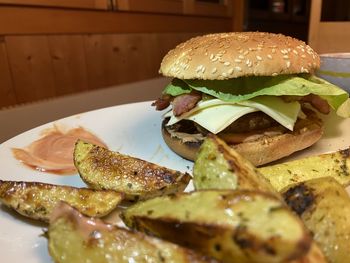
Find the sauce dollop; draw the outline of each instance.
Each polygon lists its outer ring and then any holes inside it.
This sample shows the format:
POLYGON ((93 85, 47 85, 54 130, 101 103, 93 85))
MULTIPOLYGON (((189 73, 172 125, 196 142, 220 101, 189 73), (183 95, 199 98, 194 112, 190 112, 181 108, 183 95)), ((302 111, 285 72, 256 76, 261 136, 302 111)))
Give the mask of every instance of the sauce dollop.
POLYGON ((79 138, 87 142, 92 143, 107 148, 106 144, 93 134, 82 127, 75 128, 65 131, 60 130, 56 125, 51 129, 45 130, 42 138, 33 142, 23 149, 17 148, 13 148, 12 151, 15 158, 24 164, 30 167, 40 171, 63 175, 73 174, 77 172, 73 161, 73 154, 75 143, 79 138))

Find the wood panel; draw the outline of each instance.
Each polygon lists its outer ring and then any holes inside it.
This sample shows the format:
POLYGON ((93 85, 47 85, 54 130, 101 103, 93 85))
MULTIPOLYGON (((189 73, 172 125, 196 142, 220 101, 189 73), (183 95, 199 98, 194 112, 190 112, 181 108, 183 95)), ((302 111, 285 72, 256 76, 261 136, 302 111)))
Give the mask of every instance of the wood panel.
POLYGON ((7 53, 5 44, 4 39, 3 37, 0 37, 0 108, 7 106, 12 105, 16 103, 16 99, 12 81, 10 69, 9 67, 7 53))
POLYGON ((319 31, 319 26, 321 22, 321 18, 322 0, 313 0, 312 2, 311 0, 310 15, 309 23, 308 38, 308 44, 314 48, 317 52, 319 41, 319 35, 318 37, 319 31))
POLYGON ((58 7, 79 8, 105 9, 108 9, 110 6, 110 0, 0 0, 0 4, 12 4, 16 5, 43 6, 58 7))
POLYGON ((184 5, 184 13, 186 14, 190 14, 208 16, 215 16, 219 17, 222 16, 226 16, 228 17, 232 15, 231 1, 238 1, 236 0, 227 0, 220 2, 222 3, 201 2, 194 0, 185 0, 184 5))
POLYGON ((84 45, 84 37, 81 35, 59 35, 57 36, 48 36, 49 49, 53 67, 56 91, 56 95, 61 95, 84 91, 88 89, 87 72, 84 45))
POLYGON ((88 35, 84 37, 84 41, 86 56, 86 60, 88 76, 88 83, 90 89, 96 89, 102 87, 106 87, 110 83, 109 78, 114 77, 118 74, 117 69, 111 77, 111 72, 110 68, 117 68, 116 60, 112 58, 114 57, 113 50, 111 43, 112 35, 88 35))
POLYGON ((232 30, 232 19, 224 17, 206 17, 163 14, 157 14, 130 12, 116 12, 94 11, 87 10, 83 11, 74 10, 41 8, 22 8, 16 7, 0 6, 0 35, 29 34, 70 34, 75 33, 79 34, 90 33, 154 33, 177 32, 220 32, 232 30), (21 21, 21 23, 13 23, 13 21, 21 21))
POLYGON ((158 12, 163 13, 167 13, 182 14, 183 12, 183 1, 189 1, 187 0, 112 0, 116 3, 115 4, 117 10, 130 11, 134 11, 147 12, 156 13, 158 12))
POLYGON ((231 0, 231 2, 229 3, 227 3, 229 7, 232 11, 230 12, 233 14, 232 19, 232 31, 244 31, 244 21, 246 13, 247 7, 247 2, 244 0, 231 0))
POLYGON ((169 50, 173 48, 179 43, 195 35, 194 33, 176 34, 169 33, 167 34, 124 34, 102 35, 91 35, 85 37, 85 46, 87 62, 89 85, 91 89, 94 89, 122 83, 131 82, 159 76, 158 71, 162 58, 169 50))
POLYGON ((313 0, 311 3, 309 26, 308 44, 315 49, 318 53, 341 52, 350 52, 350 22, 327 22, 321 21, 322 5, 322 0, 313 0))
POLYGON ((113 85, 123 83, 135 81, 147 78, 151 78, 157 75, 157 71, 152 72, 150 64, 154 64, 153 58, 149 58, 154 51, 151 46, 155 47, 154 39, 151 35, 147 36, 143 34, 115 34, 113 35, 91 35, 86 37, 85 48, 86 52, 89 81, 90 88, 94 89, 113 85))
POLYGON ((318 41, 316 47, 316 51, 320 53, 341 52, 350 52, 350 22, 322 22, 319 26, 318 41))
POLYGON ((47 36, 6 36, 5 38, 8 54, 10 67, 12 72, 14 87, 17 98, 17 102, 21 103, 55 96, 55 82, 53 70, 47 36))

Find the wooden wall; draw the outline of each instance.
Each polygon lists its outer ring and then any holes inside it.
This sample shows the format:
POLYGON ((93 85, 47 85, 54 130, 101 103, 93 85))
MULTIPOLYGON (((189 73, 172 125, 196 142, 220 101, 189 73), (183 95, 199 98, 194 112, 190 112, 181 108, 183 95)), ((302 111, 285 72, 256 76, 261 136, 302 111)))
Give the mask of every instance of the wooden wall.
POLYGON ((169 0, 130 0, 126 1, 112 0, 61 0, 57 1, 39 0, 0 0, 0 108, 64 95, 107 87, 124 83, 157 77, 159 67, 162 57, 179 43, 192 37, 200 34, 241 30, 243 21, 243 0, 223 0, 216 5, 190 0, 171 0, 173 7, 169 10, 169 0), (154 12, 150 12, 149 7, 156 8, 154 12))
POLYGON ((0 39, 0 107, 21 103, 25 103, 42 99, 110 86, 159 76, 158 71, 161 60, 168 50, 180 42, 197 34, 195 33, 157 33, 151 34, 142 33, 138 34, 102 34, 80 35, 46 35, 24 36, 6 36, 0 39))

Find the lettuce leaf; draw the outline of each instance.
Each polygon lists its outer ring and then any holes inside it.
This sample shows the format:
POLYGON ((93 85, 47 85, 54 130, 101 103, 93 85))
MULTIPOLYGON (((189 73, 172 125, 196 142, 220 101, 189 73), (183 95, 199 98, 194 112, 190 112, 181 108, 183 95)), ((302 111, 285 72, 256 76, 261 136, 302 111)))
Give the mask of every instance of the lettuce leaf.
POLYGON ((348 99, 349 95, 347 92, 336 86, 322 79, 312 75, 303 74, 299 75, 282 75, 274 77, 265 76, 259 77, 245 77, 227 80, 183 80, 175 79, 165 88, 164 93, 176 96, 191 92, 192 89, 196 90, 228 102, 238 102, 248 100, 258 96, 268 95, 273 96, 291 95, 292 96, 304 96, 310 94, 318 95, 328 101, 329 105, 334 109, 336 109, 348 99))

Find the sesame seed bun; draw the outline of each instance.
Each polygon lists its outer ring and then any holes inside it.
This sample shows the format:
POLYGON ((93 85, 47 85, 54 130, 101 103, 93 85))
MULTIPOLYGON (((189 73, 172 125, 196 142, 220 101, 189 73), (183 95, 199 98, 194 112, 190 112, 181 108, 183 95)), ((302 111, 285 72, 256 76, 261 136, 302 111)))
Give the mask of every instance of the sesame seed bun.
POLYGON ((159 72, 165 76, 183 79, 193 79, 218 80, 242 77, 243 76, 272 76, 284 74, 311 73, 320 66, 320 60, 318 55, 314 52, 312 48, 302 41, 280 34, 256 32, 234 32, 226 33, 212 34, 196 37, 180 44, 163 58, 159 72))

